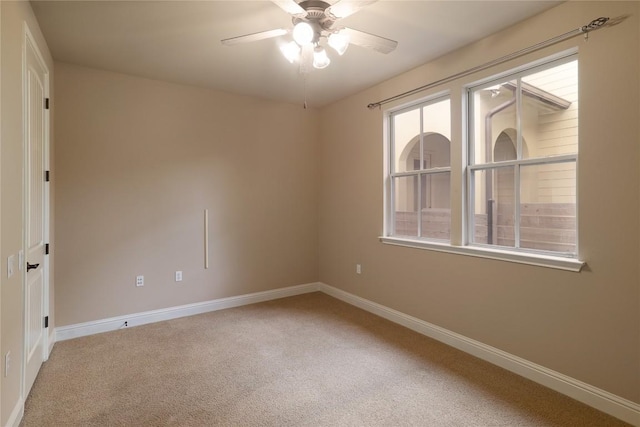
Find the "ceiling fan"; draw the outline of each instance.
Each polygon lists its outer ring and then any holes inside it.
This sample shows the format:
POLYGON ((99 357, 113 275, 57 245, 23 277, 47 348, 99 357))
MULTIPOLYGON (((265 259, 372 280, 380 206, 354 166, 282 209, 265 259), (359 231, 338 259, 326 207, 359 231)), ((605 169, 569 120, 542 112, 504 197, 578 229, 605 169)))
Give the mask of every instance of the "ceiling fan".
POLYGON ((339 0, 331 4, 322 0, 304 0, 298 3, 294 0, 270 0, 292 16, 293 29, 287 29, 281 28, 234 37, 221 40, 222 44, 229 45, 256 41, 291 34, 293 40, 281 46, 280 50, 290 63, 299 62, 301 73, 308 73, 312 67, 319 69, 325 68, 331 63, 325 48, 327 44, 340 55, 344 54, 350 44, 361 46, 385 54, 392 52, 399 42, 350 28, 336 25, 339 20, 351 15, 364 7, 376 2, 378 0, 339 0))

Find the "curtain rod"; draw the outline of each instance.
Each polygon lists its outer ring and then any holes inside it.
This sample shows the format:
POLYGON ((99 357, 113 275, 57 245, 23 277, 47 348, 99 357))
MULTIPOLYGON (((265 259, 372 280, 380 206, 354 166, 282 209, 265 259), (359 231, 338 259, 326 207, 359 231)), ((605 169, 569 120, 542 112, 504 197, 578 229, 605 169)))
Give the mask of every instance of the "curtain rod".
POLYGON ((558 43, 582 34, 588 37, 588 33, 601 28, 611 19, 607 17, 600 17, 583 26, 546 40, 512 53, 447 77, 416 88, 400 94, 372 103, 368 104, 368 109, 373 109, 393 101, 404 98, 431 88, 489 68, 530 53, 558 43))

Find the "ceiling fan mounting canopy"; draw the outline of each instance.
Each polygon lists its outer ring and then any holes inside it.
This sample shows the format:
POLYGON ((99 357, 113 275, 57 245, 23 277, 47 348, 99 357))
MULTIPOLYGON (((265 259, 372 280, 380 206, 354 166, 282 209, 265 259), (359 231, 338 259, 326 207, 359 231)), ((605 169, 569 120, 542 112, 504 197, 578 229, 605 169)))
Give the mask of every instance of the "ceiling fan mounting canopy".
POLYGON ((306 11, 306 17, 294 17, 293 19, 295 24, 297 20, 306 20, 319 22, 324 29, 330 28, 335 22, 335 17, 334 19, 325 12, 331 5, 325 1, 319 0, 306 0, 299 3, 299 6, 306 11))

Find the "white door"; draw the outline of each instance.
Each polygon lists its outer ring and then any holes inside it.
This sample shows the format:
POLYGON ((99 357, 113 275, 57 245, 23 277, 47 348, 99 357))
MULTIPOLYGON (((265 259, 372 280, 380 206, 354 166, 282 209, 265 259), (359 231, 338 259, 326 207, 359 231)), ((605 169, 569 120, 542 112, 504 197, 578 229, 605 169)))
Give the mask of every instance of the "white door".
POLYGON ((47 269, 45 263, 45 239, 47 232, 45 220, 47 215, 47 201, 45 195, 45 167, 47 160, 47 125, 48 121, 45 100, 48 95, 48 71, 28 31, 25 31, 25 40, 24 110, 25 116, 25 241, 26 247, 25 316, 25 384, 24 397, 28 395, 44 359, 45 337, 44 321, 47 269))

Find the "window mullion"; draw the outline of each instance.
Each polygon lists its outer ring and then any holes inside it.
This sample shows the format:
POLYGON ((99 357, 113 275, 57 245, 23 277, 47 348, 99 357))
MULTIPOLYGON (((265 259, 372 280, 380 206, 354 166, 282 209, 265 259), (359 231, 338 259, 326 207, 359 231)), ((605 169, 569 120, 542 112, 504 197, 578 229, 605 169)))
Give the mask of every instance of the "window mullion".
POLYGON ((417 222, 417 233, 418 237, 422 237, 422 220, 421 216, 422 208, 422 176, 419 172, 416 176, 418 192, 418 196, 416 212, 417 222))
POLYGON ((467 198, 467 212, 468 224, 466 236, 466 242, 462 243, 467 244, 474 242, 473 234, 475 229, 475 186, 474 179, 472 179, 472 173, 471 169, 467 166, 465 180, 466 178, 466 188, 468 189, 467 198))
POLYGON ((529 159, 504 161, 488 164, 483 164, 467 165, 473 171, 491 169, 497 167, 520 165, 528 165, 549 164, 560 163, 575 162, 577 158, 577 154, 567 154, 563 155, 558 155, 545 157, 527 158, 529 159))
POLYGON ((395 213, 395 208, 396 204, 395 203, 396 195, 395 180, 391 174, 389 180, 389 185, 390 197, 388 209, 388 213, 389 221, 387 225, 388 235, 395 235, 396 233, 395 226, 396 222, 395 213))
POLYGON ((521 160, 523 158, 523 154, 522 119, 522 82, 521 78, 518 78, 515 96, 516 96, 516 140, 517 140, 516 144, 517 160, 521 160))
MULTIPOLYGON (((520 240, 521 236, 520 223, 520 199, 521 195, 520 190, 520 162, 514 166, 514 227, 514 248, 521 248, 520 240)), ((517 153, 516 157, 517 161, 521 161, 523 158, 523 140, 522 117, 523 108, 522 107, 522 79, 520 76, 517 80, 516 97, 516 127, 517 153)))
POLYGON ((433 174, 449 172, 451 171, 451 167, 435 167, 433 168, 427 169, 420 171, 413 171, 401 172, 393 174, 392 177, 401 177, 412 176, 416 175, 420 173, 428 175, 429 174, 433 174))
POLYGON ((519 164, 514 167, 514 193, 515 198, 514 215, 514 248, 520 248, 521 246, 520 241, 521 237, 520 228, 520 222, 521 214, 520 216, 521 206, 520 177, 520 173, 521 169, 519 164))
POLYGON ((395 143, 396 145, 395 136, 395 115, 389 115, 389 125, 388 129, 389 133, 388 137, 390 142, 389 149, 389 156, 387 165, 389 173, 389 185, 390 197, 388 209, 388 220, 387 227, 389 231, 389 235, 396 235, 395 225, 396 223, 396 188, 394 176, 395 170, 395 143))
MULTIPOLYGON (((417 175, 418 188, 417 217, 417 233, 418 237, 422 237, 422 174, 417 175)), ((418 169, 420 170, 424 169, 424 109, 422 106, 419 110, 420 136, 419 158, 419 165, 418 169)))
POLYGON ((392 176, 395 172, 395 167, 394 163, 395 155, 395 143, 396 145, 395 136, 395 115, 389 115, 389 124, 388 131, 389 133, 388 138, 390 142, 389 145, 389 155, 387 167, 388 167, 389 175, 392 176))

